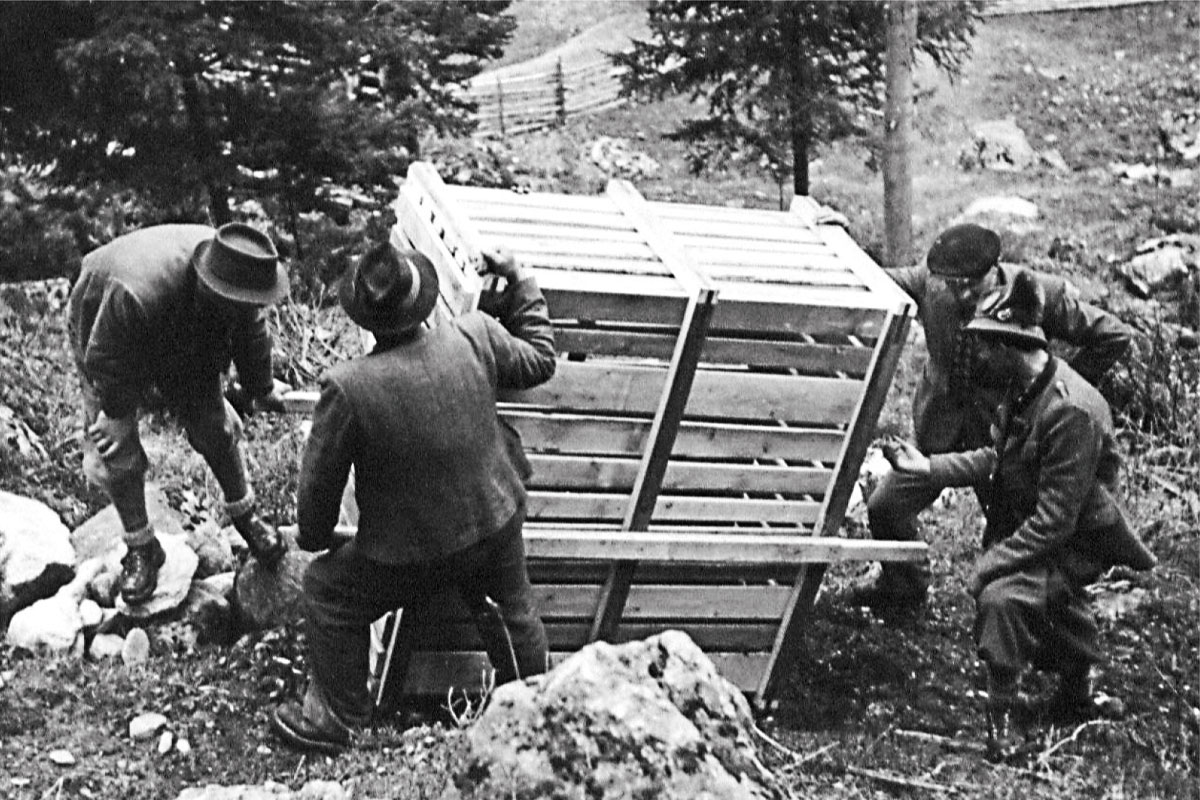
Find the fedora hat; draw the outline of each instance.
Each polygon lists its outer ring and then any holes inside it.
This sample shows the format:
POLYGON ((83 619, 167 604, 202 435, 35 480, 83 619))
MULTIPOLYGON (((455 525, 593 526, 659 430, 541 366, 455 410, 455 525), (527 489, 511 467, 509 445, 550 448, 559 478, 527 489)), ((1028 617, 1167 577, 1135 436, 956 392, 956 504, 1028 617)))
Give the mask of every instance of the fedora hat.
POLYGON ((371 249, 344 274, 339 287, 339 299, 348 316, 357 324, 377 335, 396 335, 410 330, 425 320, 432 311, 438 298, 439 281, 436 269, 428 258, 414 249, 394 250, 390 244, 382 244, 371 249))
POLYGON ((279 261, 278 253, 271 239, 264 233, 246 224, 234 222, 220 226, 212 239, 202 242, 197 248, 195 262, 196 270, 201 280, 216 294, 232 301, 257 305, 272 305, 288 295, 288 279, 286 269, 279 261))
POLYGON ((1021 341, 1043 347, 1047 347, 1047 339, 1040 324, 1044 305, 1044 291, 1028 271, 1019 270, 1010 284, 995 289, 980 301, 973 319, 967 324, 966 329, 978 335, 995 337, 1012 341, 1021 341))

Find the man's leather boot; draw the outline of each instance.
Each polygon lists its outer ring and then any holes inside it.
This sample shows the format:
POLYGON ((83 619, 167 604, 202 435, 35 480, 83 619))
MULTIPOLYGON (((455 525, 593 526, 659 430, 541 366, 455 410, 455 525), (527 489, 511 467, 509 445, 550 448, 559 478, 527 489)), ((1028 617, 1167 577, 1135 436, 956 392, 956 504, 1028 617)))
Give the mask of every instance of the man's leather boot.
POLYGON ((262 565, 269 567, 278 563, 287 549, 287 542, 274 527, 267 525, 254 512, 233 518, 234 527, 245 540, 251 552, 262 565))
POLYGON ((1118 699, 1094 694, 1093 677, 1090 668, 1086 666, 1071 668, 1061 671, 1058 689, 1049 702, 1047 708, 1047 714, 1052 721, 1066 723, 1077 723, 1105 715, 1120 716, 1123 705, 1118 699))
POLYGON ((165 561, 165 553, 156 538, 152 538, 146 545, 130 546, 121 563, 123 568, 120 580, 120 594, 127 604, 134 605, 143 603, 151 598, 157 586, 158 571, 165 561))
POLYGON ((874 611, 884 613, 904 613, 916 611, 925 603, 929 584, 929 564, 883 564, 877 578, 872 583, 869 575, 866 581, 851 588, 846 601, 852 605, 869 607, 874 611))
POLYGON ((1022 740, 1014 720, 1014 713, 1017 703, 1017 676, 1002 670, 988 668, 987 685, 988 696, 986 708, 987 738, 986 747, 987 757, 994 761, 1002 761, 1012 757, 1019 750, 1022 740))

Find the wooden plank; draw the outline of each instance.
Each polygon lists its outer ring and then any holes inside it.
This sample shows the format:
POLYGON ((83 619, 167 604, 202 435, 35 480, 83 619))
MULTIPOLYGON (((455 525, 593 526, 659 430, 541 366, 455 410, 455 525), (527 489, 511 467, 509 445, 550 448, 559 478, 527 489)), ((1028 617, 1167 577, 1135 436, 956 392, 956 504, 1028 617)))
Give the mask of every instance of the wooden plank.
POLYGON ((912 318, 907 313, 890 314, 883 334, 876 345, 874 362, 868 373, 868 380, 857 407, 854 411, 848 433, 838 462, 832 487, 825 496, 816 529, 824 535, 834 535, 840 527, 867 449, 874 436, 876 423, 890 387, 897 363, 904 346, 912 318))
MULTIPOLYGON (((551 255, 584 257, 598 259, 648 261, 658 264, 659 258, 652 248, 639 239, 634 241, 622 241, 611 238, 559 237, 546 232, 539 235, 513 236, 507 240, 511 249, 534 256, 551 255)), ((485 237, 492 233, 488 228, 480 226, 480 234, 485 237)))
MULTIPOLYGON (((669 629, 682 630, 706 653, 717 651, 757 652, 770 653, 780 623, 776 619, 768 622, 717 623, 670 620, 634 622, 620 621, 605 641, 619 643, 641 640, 669 629)), ((442 621, 421 632, 419 640, 414 643, 416 652, 484 650, 481 637, 474 624, 465 620, 455 621, 442 621)), ((589 622, 581 620, 569 622, 545 621, 544 626, 551 650, 577 650, 591 643, 589 622)))
MULTIPOLYGON (((687 458, 756 458, 833 463, 841 453, 844 434, 841 430, 767 425, 693 422, 684 420, 676 439, 673 456, 687 458)), ((650 421, 622 417, 594 416, 565 413, 540 413, 501 404, 501 413, 520 433, 528 449, 567 453, 636 454, 643 451, 650 421)), ((290 410, 311 409, 298 399, 299 392, 294 392, 284 399, 290 410)), ((311 402, 315 405, 316 393, 311 392, 311 402)))
MULTIPOLYGON (((474 692, 480 691, 484 686, 483 677, 490 669, 486 655, 481 652, 415 653, 404 687, 404 694, 445 698, 448 687, 474 692)), ((744 691, 752 692, 757 688, 764 668, 769 657, 768 653, 709 653, 720 674, 744 691)), ((551 666, 557 665, 574 653, 551 652, 551 666)))
POLYGON ((853 240, 840 225, 817 225, 816 231, 828 248, 871 289, 872 293, 888 304, 890 310, 897 314, 910 316, 915 314, 915 302, 887 276, 853 240))
POLYGON ((781 623, 768 661, 764 666, 757 691, 756 704, 761 708, 767 707, 802 652, 803 636, 810 621, 826 567, 824 563, 809 563, 801 567, 793 587, 793 593, 781 623))
POLYGON ((916 562, 926 558, 927 546, 924 542, 906 541, 884 541, 800 535, 723 535, 613 531, 609 532, 575 530, 565 526, 561 528, 531 528, 525 531, 527 554, 532 558, 599 560, 628 559, 632 560, 703 564, 712 563, 732 565, 826 563, 863 560, 916 562))
MULTIPOLYGON (((853 376, 865 375, 873 354, 873 349, 849 344, 831 344, 796 341, 710 336, 706 338, 700 362, 712 364, 732 364, 774 368, 792 368, 805 373, 830 374, 842 371, 853 376)), ((675 340, 667 333, 609 328, 581 328, 560 326, 555 329, 556 348, 561 352, 596 355, 669 359, 675 340)))
MULTIPOLYGON (((663 495, 656 499, 653 514, 654 521, 745 521, 814 525, 821 505, 819 501, 736 498, 676 495, 663 495)), ((589 520, 608 519, 622 519, 630 497, 624 493, 609 494, 594 492, 555 492, 543 490, 531 490, 528 494, 528 512, 531 519, 589 520)))
MULTIPOLYGON (((668 463, 662 483, 663 490, 670 492, 709 491, 797 494, 825 494, 834 473, 830 468, 678 461, 673 460, 668 463)), ((574 456, 528 453, 534 473, 527 483, 532 487, 626 491, 633 489, 639 463, 634 459, 597 456, 574 456)))
POLYGON ((400 198, 394 206, 398 221, 392 230, 391 239, 394 248, 411 247, 426 255, 435 264, 439 277, 439 292, 443 302, 456 313, 476 308, 481 288, 481 282, 478 275, 472 272, 464 272, 462 265, 448 248, 447 243, 436 229, 431 215, 437 212, 428 204, 429 198, 419 196, 419 189, 406 185, 401 188, 400 198))
POLYGON ((512 204, 505 205, 479 204, 466 204, 463 210, 481 223, 489 221, 521 222, 618 231, 630 231, 635 230, 626 218, 608 204, 600 205, 590 208, 573 208, 569 207, 543 208, 512 204))
POLYGON ((851 336, 874 339, 880 335, 888 309, 881 307, 883 302, 865 290, 843 289, 833 290, 820 288, 725 282, 721 284, 724 301, 714 316, 712 327, 714 332, 780 332, 790 334, 807 334, 816 338, 851 336))
MULTIPOLYGON (((587 210, 602 209, 607 213, 619 215, 610 202, 596 195, 575 195, 546 192, 520 192, 504 189, 456 185, 448 187, 449 193, 461 207, 489 207, 496 208, 513 207, 525 209, 566 209, 587 210)), ((478 225, 482 221, 480 217, 472 215, 478 225)), ((533 224, 542 225, 542 221, 534 220, 533 224)), ((501 214, 492 219, 501 218, 501 214)))
POLYGON ((687 302, 677 282, 672 277, 635 275, 623 276, 614 284, 612 276, 593 273, 569 273, 562 271, 532 269, 545 297, 552 317, 557 320, 608 321, 672 326, 679 327, 687 302))
MULTIPOLYGON (((796 376, 703 369, 696 373, 693 389, 686 405, 686 414, 693 417, 718 418, 767 419, 826 425, 839 424, 849 420, 860 399, 862 383, 855 380, 814 376, 796 376)), ((543 385, 529 390, 503 393, 504 401, 559 409, 648 414, 654 410, 666 380, 666 371, 662 368, 606 362, 559 362, 555 377, 543 385)))
POLYGON ((645 246, 644 240, 636 230, 618 230, 588 227, 569 227, 533 221, 512 221, 504 219, 475 220, 482 237, 499 239, 512 242, 523 242, 532 239, 552 239, 565 248, 575 245, 585 245, 589 243, 602 242, 623 246, 645 246))
MULTIPOLYGON (((781 564, 728 565, 706 564, 702 570, 690 563, 676 564, 657 562, 641 562, 639 566, 635 586, 660 585, 678 586, 687 589, 702 589, 707 587, 730 588, 741 586, 760 588, 765 586, 790 588, 796 572, 795 565, 781 564)), ((529 558, 528 562, 530 578, 534 585, 565 583, 578 585, 582 592, 588 584, 597 590, 607 576, 608 566, 607 562, 529 558)), ((530 528, 538 527, 538 523, 529 523, 530 528)))
POLYGON ((520 243, 515 243, 511 248, 526 266, 538 271, 556 271, 567 272, 573 275, 583 272, 601 273, 607 276, 609 281, 615 281, 631 275, 666 277, 669 273, 660 262, 654 260, 597 256, 596 255, 557 253, 539 253, 524 249, 520 243))

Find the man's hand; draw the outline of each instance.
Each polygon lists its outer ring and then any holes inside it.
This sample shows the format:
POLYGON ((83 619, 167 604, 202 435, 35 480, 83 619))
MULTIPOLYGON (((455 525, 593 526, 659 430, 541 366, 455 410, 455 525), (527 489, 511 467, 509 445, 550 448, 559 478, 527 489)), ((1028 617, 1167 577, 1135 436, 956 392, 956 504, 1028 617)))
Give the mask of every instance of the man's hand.
POLYGON ((483 251, 483 256, 487 271, 505 279, 510 285, 518 282, 525 277, 524 271, 511 251, 505 247, 500 247, 495 249, 483 251))
POLYGON ((113 418, 101 411, 94 423, 87 429, 87 434, 97 448, 101 457, 107 459, 115 456, 121 443, 128 440, 136 431, 137 423, 137 417, 135 413, 124 417, 113 418))
POLYGON ((290 385, 278 380, 274 380, 272 388, 265 394, 252 399, 250 405, 250 414, 260 411, 274 413, 284 413, 286 409, 282 396, 293 389, 290 385))
POLYGON ((922 453, 911 443, 900 440, 894 440, 884 444, 882 449, 885 457, 897 472, 929 476, 931 467, 929 458, 922 453))

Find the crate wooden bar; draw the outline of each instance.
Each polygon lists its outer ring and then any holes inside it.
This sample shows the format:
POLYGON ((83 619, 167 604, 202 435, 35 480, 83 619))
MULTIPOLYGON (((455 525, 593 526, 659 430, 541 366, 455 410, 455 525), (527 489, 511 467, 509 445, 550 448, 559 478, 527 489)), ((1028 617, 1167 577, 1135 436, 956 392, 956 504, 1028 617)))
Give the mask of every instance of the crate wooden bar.
MULTIPOLYGON (((924 557, 924 544, 850 540, 837 534, 913 314, 912 303, 838 226, 819 222, 820 207, 802 198, 787 213, 646 201, 630 184, 616 180, 599 196, 569 196, 444 185, 427 164, 414 164, 396 205, 395 245, 417 247, 434 259, 442 279, 442 316, 473 310, 485 288, 478 272, 484 248, 506 245, 534 275, 547 298, 560 356, 555 377, 542 386, 502 397, 501 414, 521 435, 532 465, 526 537, 533 579, 555 660, 594 640, 625 641, 667 628, 685 629, 735 683, 765 703, 795 656, 826 565, 845 560, 916 560, 924 557)), ((410 692, 445 691, 445 684, 477 686, 486 660, 459 604, 450 599, 427 609, 410 609, 389 633, 391 675, 383 687, 410 692)))

